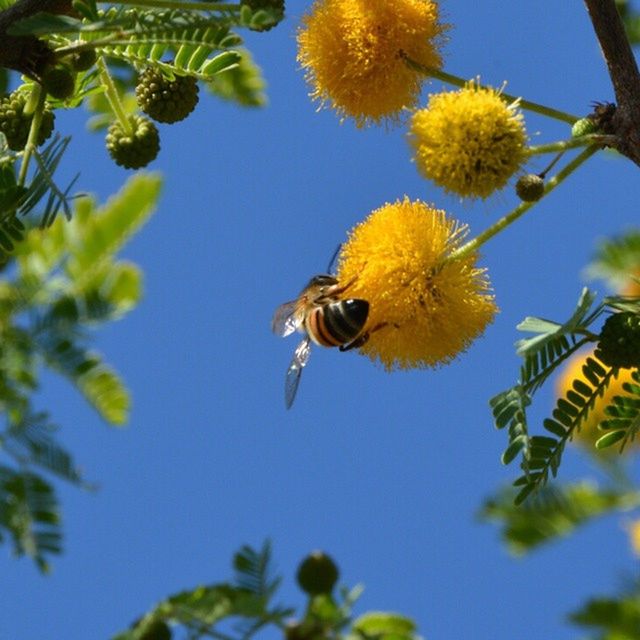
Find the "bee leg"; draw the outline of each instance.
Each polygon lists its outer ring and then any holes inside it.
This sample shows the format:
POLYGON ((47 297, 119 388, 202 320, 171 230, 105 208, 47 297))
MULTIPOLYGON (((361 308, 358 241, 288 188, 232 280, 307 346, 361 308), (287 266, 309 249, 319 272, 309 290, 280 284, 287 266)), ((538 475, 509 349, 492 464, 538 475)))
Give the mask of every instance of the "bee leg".
POLYGON ((370 334, 388 325, 388 322, 382 322, 377 325, 373 328, 357 337, 356 339, 349 343, 344 345, 340 345, 339 348, 340 351, 348 351, 352 349, 361 347, 369 340, 370 334))
POLYGON ((370 333, 366 332, 361 335, 357 338, 351 342, 347 344, 339 346, 339 350, 343 352, 348 351, 352 349, 361 347, 368 341, 370 333))
POLYGON ((340 287, 339 287, 332 292, 333 295, 338 295, 342 294, 346 291, 357 281, 358 277, 358 275, 356 275, 344 285, 340 287))

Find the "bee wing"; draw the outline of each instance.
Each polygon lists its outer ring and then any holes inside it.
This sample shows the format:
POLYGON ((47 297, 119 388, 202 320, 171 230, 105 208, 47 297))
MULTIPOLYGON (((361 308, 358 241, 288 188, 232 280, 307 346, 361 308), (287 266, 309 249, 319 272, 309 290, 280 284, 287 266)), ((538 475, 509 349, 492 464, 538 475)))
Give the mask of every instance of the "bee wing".
POLYGON ((303 367, 307 364, 311 349, 311 341, 308 336, 301 341, 295 350, 293 358, 286 374, 285 383, 285 403, 287 410, 291 407, 294 401, 297 391, 303 367))
POLYGON ((296 312, 298 305, 298 301, 294 300, 280 305, 276 310, 272 319, 271 328, 274 333, 282 337, 286 337, 295 331, 298 327, 300 323, 298 318, 296 316, 296 312))

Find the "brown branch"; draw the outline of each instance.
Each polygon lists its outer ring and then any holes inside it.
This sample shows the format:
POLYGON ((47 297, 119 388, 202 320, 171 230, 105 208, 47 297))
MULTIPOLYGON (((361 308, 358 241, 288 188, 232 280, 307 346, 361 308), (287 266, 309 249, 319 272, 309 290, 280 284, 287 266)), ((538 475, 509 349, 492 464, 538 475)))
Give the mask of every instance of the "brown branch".
POLYGON ((71 0, 20 0, 0 13, 0 66, 18 71, 34 79, 39 81, 44 70, 54 62, 56 56, 46 43, 33 36, 14 36, 7 33, 10 27, 15 23, 30 16, 43 12, 54 14, 66 14, 71 15, 73 12, 71 0))
POLYGON ((612 118, 612 131, 617 137, 616 149, 640 166, 640 74, 620 16, 616 7, 615 0, 584 0, 605 59, 616 97, 617 107, 612 118))

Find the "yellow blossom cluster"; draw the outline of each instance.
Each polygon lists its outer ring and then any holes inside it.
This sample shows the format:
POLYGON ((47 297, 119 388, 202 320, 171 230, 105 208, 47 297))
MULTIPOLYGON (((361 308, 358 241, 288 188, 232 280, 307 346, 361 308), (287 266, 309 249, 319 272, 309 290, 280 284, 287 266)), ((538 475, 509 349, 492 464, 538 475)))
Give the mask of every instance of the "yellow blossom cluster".
POLYGON ((476 266, 477 254, 448 260, 452 250, 458 247, 466 232, 466 226, 446 216, 445 212, 420 201, 405 199, 378 208, 363 222, 353 229, 339 256, 338 277, 341 283, 350 283, 345 296, 369 300, 370 311, 366 329, 370 337, 360 350, 374 361, 379 361, 387 370, 432 367, 448 363, 468 347, 493 319, 497 310, 485 270, 476 266))
POLYGON ((446 26, 439 22, 438 4, 429 0, 317 0, 310 13, 303 18, 303 25, 298 33, 298 59, 306 73, 306 77, 312 88, 311 96, 322 104, 327 103, 343 118, 353 118, 358 126, 396 119, 403 107, 415 107, 420 93, 423 76, 405 63, 405 55, 427 67, 441 68, 442 62, 439 52, 446 26))
POLYGON ((444 92, 431 95, 427 107, 419 110, 413 115, 410 130, 410 140, 415 152, 415 162, 420 173, 447 191, 464 197, 485 198, 505 186, 510 177, 519 169, 527 158, 527 139, 522 116, 515 104, 507 105, 500 95, 500 91, 480 86, 472 81, 459 91, 444 92))

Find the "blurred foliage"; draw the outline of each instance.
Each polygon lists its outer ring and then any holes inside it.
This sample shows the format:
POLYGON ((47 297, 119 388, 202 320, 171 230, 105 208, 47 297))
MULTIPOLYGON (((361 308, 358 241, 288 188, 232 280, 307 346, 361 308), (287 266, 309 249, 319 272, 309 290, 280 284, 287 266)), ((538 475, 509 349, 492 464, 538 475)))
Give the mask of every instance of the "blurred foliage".
POLYGON ((130 403, 129 394, 119 376, 103 359, 102 355, 89 348, 91 330, 120 318, 136 306, 142 294, 142 274, 135 264, 118 259, 117 254, 125 243, 146 221, 154 210, 161 184, 159 176, 138 174, 101 208, 89 197, 77 198, 72 219, 59 218, 47 229, 30 228, 15 245, 14 256, 4 264, 4 277, 0 282, 0 402, 4 424, 0 432, 0 446, 8 463, 0 466, 0 541, 10 536, 15 554, 31 556, 43 571, 49 567, 45 556, 61 551, 61 521, 53 487, 38 473, 43 471, 80 486, 87 486, 70 454, 61 447, 55 436, 57 429, 46 412, 36 411, 32 399, 45 369, 65 376, 108 424, 121 425, 127 421, 130 403))
POLYGON ((235 575, 232 581, 203 586, 176 594, 162 601, 125 631, 115 636, 112 640, 168 640, 177 632, 190 640, 213 637, 222 640, 247 640, 268 626, 273 626, 288 640, 418 640, 415 623, 410 619, 398 614, 385 612, 368 612, 353 620, 351 610, 363 589, 358 586, 351 590, 341 589, 337 597, 332 591, 315 594, 305 593, 307 599, 306 610, 300 618, 293 618, 296 609, 270 604, 283 578, 274 576, 271 558, 271 545, 267 540, 259 551, 244 545, 235 555, 233 561, 235 575))
POLYGON ((626 32, 630 42, 632 45, 637 46, 640 42, 640 10, 629 0, 616 0, 616 5, 624 23, 626 32))
MULTIPOLYGON (((142 294, 142 274, 135 265, 117 258, 118 251, 154 210, 161 183, 157 176, 139 174, 103 207, 87 196, 72 201, 70 194, 74 182, 61 188, 53 178, 71 139, 56 136, 40 150, 27 142, 23 151, 10 151, 0 133, 0 269, 4 276, 0 281, 0 401, 5 424, 0 434, 0 445, 8 461, 0 466, 0 542, 11 541, 15 554, 32 556, 42 571, 48 570, 48 556, 62 551, 61 515, 53 487, 41 471, 87 487, 70 454, 56 440, 57 427, 46 413, 32 407, 32 396, 39 388, 44 368, 65 376, 108 424, 121 425, 128 419, 130 397, 118 374, 90 346, 92 329, 118 319, 136 306, 142 294)), ((152 65, 170 78, 176 75, 193 76, 217 96, 244 106, 263 106, 265 99, 262 74, 243 45, 237 29, 266 30, 282 18, 281 10, 253 3, 190 5, 184 8, 112 6, 100 9, 94 0, 73 0, 73 15, 31 14, 31 7, 9 26, 11 36, 37 36, 33 54, 54 50, 53 63, 45 58, 46 65, 56 65, 72 75, 74 92, 63 99, 44 95, 37 73, 46 74, 50 66, 30 68, 18 83, 6 69, 0 68, 0 95, 13 85, 27 97, 30 140, 37 140, 40 116, 46 109, 89 107, 92 129, 99 130, 140 110, 133 92, 139 72, 152 65), (90 52, 88 68, 75 63, 78 54, 90 52)), ((12 0, 0 0, 0 10, 15 4, 12 0)))
POLYGON ((614 238, 609 238, 601 241, 598 248, 597 254, 586 270, 587 278, 604 280, 612 290, 631 295, 640 293, 640 286, 637 279, 640 275, 640 230, 632 229, 626 233, 614 238))
POLYGON ((640 492, 623 488, 601 488, 589 482, 583 481, 575 484, 554 486, 550 484, 541 490, 523 505, 514 505, 515 491, 511 488, 506 489, 491 497, 486 499, 479 513, 480 520, 498 523, 501 527, 501 537, 508 549, 515 555, 523 555, 546 543, 571 535, 576 529, 599 517, 629 510, 640 506, 640 492))
POLYGON ((587 636, 587 640, 640 640, 640 581, 637 577, 618 596, 593 598, 589 600, 578 610, 570 614, 569 619, 574 624, 593 630, 593 633, 587 636))
MULTIPOLYGON (((592 325, 606 312, 630 311, 636 314, 640 313, 640 298, 621 296, 612 296, 595 305, 595 294, 584 288, 571 317, 563 323, 532 317, 527 318, 516 328, 536 335, 516 342, 516 353, 524 359, 517 384, 497 395, 490 401, 496 427, 500 429, 507 428, 509 443, 501 458, 506 465, 520 455, 522 474, 513 484, 520 488, 515 500, 518 504, 546 484, 550 476, 557 476, 565 446, 587 418, 613 378, 617 375, 619 368, 606 366, 594 358, 587 358, 582 368, 583 380, 575 380, 565 396, 558 399, 551 416, 543 421, 543 426, 549 435, 530 435, 527 420, 527 409, 534 395, 558 368, 573 354, 586 344, 598 342, 599 334, 592 331, 592 325)), ((625 384, 625 390, 634 397, 622 398, 616 395, 604 410, 612 418, 599 424, 609 432, 598 441, 597 446, 604 447, 619 443, 621 448, 634 438, 639 427, 637 417, 640 410, 640 386, 625 384)))

